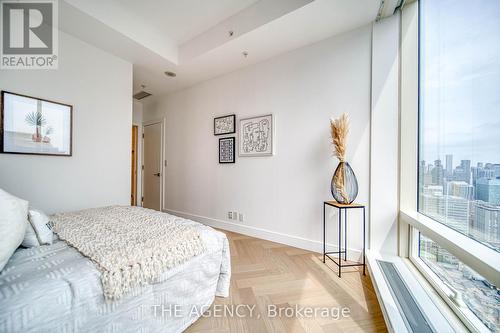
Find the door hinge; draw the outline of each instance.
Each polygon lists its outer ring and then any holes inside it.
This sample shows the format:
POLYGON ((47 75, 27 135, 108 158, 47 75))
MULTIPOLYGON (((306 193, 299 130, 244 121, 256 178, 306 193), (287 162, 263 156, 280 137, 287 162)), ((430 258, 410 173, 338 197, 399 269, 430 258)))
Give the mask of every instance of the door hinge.
POLYGON ((144 170, 144 165, 142 165, 141 169, 144 170))
POLYGON ((142 138, 144 138, 144 133, 142 133, 142 138))
POLYGON ((141 200, 142 203, 144 201, 144 197, 142 195, 141 200))

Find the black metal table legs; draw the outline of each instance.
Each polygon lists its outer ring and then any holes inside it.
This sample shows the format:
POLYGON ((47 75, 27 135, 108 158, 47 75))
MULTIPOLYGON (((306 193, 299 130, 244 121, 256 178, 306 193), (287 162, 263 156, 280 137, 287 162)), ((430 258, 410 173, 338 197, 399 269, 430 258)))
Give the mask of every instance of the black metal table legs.
POLYGON ((325 263, 327 257, 331 260, 339 267, 338 276, 341 277, 342 271, 342 267, 348 267, 363 266, 363 275, 365 275, 365 269, 366 267, 365 258, 366 224, 365 207, 361 205, 344 205, 328 202, 324 202, 323 209, 323 263, 325 263), (347 262, 347 236, 348 216, 347 209, 358 209, 362 207, 363 213, 363 238, 362 259, 361 263, 350 264, 342 263, 342 254, 344 254, 344 262, 347 262), (337 208, 339 210, 338 219, 338 227, 339 231, 338 236, 338 242, 339 246, 338 251, 326 252, 326 205, 337 208), (342 248, 342 211, 344 211, 344 219, 343 250, 342 248), (338 262, 329 255, 334 254, 338 255, 338 262))

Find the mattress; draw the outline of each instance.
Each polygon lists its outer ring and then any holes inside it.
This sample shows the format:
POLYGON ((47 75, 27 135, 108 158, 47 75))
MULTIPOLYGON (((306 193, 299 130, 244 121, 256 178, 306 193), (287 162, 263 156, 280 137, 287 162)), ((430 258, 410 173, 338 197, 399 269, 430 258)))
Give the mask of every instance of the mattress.
POLYGON ((158 280, 146 286, 135 289, 118 300, 104 300, 99 272, 91 261, 63 241, 57 241, 51 245, 17 250, 11 258, 0 274, 0 332, 165 332, 182 332, 202 314, 213 301, 216 296, 228 297, 231 271, 228 241, 224 234, 201 224, 186 220, 198 228, 207 250, 203 253, 178 266, 164 272, 158 280))

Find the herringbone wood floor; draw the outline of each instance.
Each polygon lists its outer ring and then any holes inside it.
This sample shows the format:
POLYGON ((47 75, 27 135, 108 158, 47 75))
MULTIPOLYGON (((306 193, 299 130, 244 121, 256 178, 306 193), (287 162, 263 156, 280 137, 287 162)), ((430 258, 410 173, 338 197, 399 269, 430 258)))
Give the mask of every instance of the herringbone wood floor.
POLYGON ((343 270, 341 279, 336 276, 337 268, 333 263, 322 264, 322 255, 280 244, 226 231, 222 231, 227 234, 230 244, 232 264, 232 274, 230 295, 227 299, 217 297, 214 304, 241 304, 256 305, 254 316, 243 318, 235 316, 209 317, 201 318, 185 331, 190 333, 241 332, 383 332, 387 331, 377 299, 368 275, 364 276, 354 268, 343 270), (274 317, 268 316, 268 305, 275 305, 279 308, 294 307, 296 305, 316 308, 349 307, 350 316, 336 320, 331 317, 300 318, 274 317))

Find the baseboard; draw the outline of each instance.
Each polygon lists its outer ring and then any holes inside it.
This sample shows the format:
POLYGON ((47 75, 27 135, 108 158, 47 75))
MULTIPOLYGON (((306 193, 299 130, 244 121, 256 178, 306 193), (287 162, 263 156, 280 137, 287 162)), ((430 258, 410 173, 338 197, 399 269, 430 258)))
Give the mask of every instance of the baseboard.
MULTIPOLYGON (((319 253, 323 253, 323 243, 320 241, 308 239, 301 237, 277 232, 269 230, 217 219, 207 217, 188 213, 169 209, 164 209, 163 211, 168 213, 174 215, 195 221, 209 226, 242 234, 283 244, 298 248, 307 250, 319 253)), ((358 261, 361 257, 361 251, 357 249, 348 248, 348 260, 358 261)), ((337 251, 337 245, 327 243, 327 251, 337 251)))

